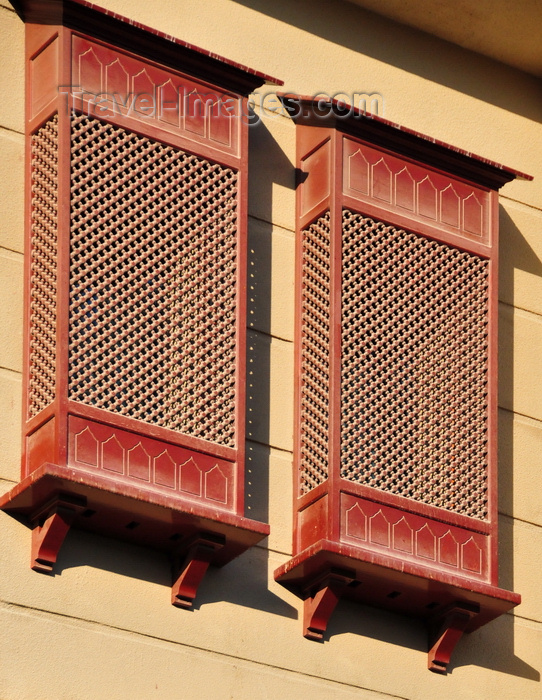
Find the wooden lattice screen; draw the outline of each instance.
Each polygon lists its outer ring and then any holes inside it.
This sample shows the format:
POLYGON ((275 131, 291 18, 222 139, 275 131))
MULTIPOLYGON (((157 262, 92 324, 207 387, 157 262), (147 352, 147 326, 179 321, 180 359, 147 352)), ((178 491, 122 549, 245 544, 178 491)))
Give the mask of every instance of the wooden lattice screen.
POLYGON ((283 95, 284 103, 296 122, 298 171, 297 222, 296 420, 293 558, 275 572, 276 579, 305 599, 305 637, 322 640, 330 614, 340 595, 428 620, 430 630, 430 669, 444 673, 453 647, 449 640, 476 628, 517 604, 520 596, 497 588, 496 414, 497 288, 498 264, 497 189, 516 175, 511 171, 334 103, 283 95))
POLYGON ((77 0, 22 4, 27 37, 27 236, 25 382, 22 482, 0 503, 5 510, 26 515, 33 529, 32 568, 50 572, 65 534, 71 525, 171 551, 178 570, 171 599, 176 606, 189 607, 209 563, 223 565, 269 533, 268 525, 244 517, 246 289, 246 230, 248 158, 248 94, 270 78, 77 0))

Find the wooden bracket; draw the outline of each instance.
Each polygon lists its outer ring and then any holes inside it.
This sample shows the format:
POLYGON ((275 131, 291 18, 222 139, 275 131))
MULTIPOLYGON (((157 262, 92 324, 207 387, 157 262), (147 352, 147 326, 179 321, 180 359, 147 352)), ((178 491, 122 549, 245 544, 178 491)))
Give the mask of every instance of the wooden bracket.
POLYGON ((51 573, 61 546, 76 516, 86 505, 86 499, 73 499, 69 497, 64 497, 59 495, 49 501, 31 516, 32 530, 31 567, 34 571, 45 573, 51 573))
POLYGON ((303 636, 309 640, 322 641, 329 620, 346 586, 355 579, 355 575, 352 571, 336 570, 332 569, 314 581, 307 590, 308 594, 304 601, 304 627, 303 636))
POLYGON ((174 582, 172 588, 171 601, 174 606, 187 609, 191 608, 199 586, 216 552, 224 546, 226 538, 206 533, 199 533, 182 544, 174 557, 174 582))
POLYGON ((465 603, 454 603, 438 613, 429 623, 429 642, 428 665, 429 670, 437 673, 446 674, 451 655, 457 643, 462 636, 469 621, 479 613, 479 606, 465 603))

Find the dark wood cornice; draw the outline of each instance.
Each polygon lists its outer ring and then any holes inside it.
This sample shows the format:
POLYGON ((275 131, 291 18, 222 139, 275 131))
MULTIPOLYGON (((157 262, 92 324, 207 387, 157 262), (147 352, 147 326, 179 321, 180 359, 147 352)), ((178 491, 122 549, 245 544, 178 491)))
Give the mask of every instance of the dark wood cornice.
POLYGON ((248 95, 263 84, 283 85, 282 81, 185 42, 179 39, 99 7, 85 0, 11 0, 13 7, 25 23, 62 25, 110 43, 191 75, 197 78, 225 88, 241 95, 248 95))
POLYGON ((306 125, 333 128, 381 147, 491 189, 497 190, 505 184, 515 179, 533 180, 532 176, 507 167, 405 127, 337 101, 303 96, 287 93, 279 93, 278 95, 291 118, 297 123, 306 125))

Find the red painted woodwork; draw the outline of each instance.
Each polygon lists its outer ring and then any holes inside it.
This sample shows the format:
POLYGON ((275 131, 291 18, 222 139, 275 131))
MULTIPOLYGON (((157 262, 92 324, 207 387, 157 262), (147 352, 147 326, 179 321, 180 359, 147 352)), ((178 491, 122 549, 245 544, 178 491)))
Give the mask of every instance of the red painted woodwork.
MULTIPOLYGON (((238 514, 225 512, 195 500, 186 503, 176 495, 132 484, 117 484, 115 480, 98 472, 85 474, 74 468, 45 462, 25 478, 2 499, 2 508, 13 515, 27 516, 30 526, 44 524, 49 514, 53 514, 59 503, 63 510, 75 510, 74 527, 122 540, 167 551, 176 559, 175 568, 179 572, 182 568, 179 557, 196 537, 223 541, 223 546, 216 549, 212 564, 221 567, 269 534, 268 524, 257 522, 238 514)), ((61 540, 53 550, 56 557, 61 540)), ((54 559, 47 559, 52 566, 54 559)))
POLYGON ((97 470, 107 475, 113 473, 116 481, 140 485, 144 482, 154 488, 169 493, 174 492, 186 498, 194 498, 216 508, 233 511, 235 506, 234 500, 235 480, 234 465, 230 462, 212 455, 145 437, 140 433, 131 432, 93 421, 70 415, 68 421, 68 465, 81 470, 97 470))
POLYGON ((172 604, 177 607, 190 609, 197 593, 198 587, 217 551, 224 546, 224 539, 213 536, 198 535, 187 542, 177 555, 178 563, 176 567, 179 573, 174 582, 172 589, 172 604))
POLYGON ((322 640, 330 615, 341 596, 426 619, 430 630, 430 669, 445 673, 453 647, 464 631, 469 632, 520 603, 520 596, 498 588, 497 564, 496 423, 497 399, 497 282, 498 270, 497 189, 519 174, 351 109, 347 115, 336 102, 324 106, 305 97, 281 96, 296 123, 299 181, 297 190, 296 425, 294 492, 294 557, 275 572, 275 579, 305 600, 305 637, 322 640))
POLYGON ((456 605, 454 604, 440 613, 429 622, 429 640, 428 669, 438 673, 446 673, 452 652, 472 618, 479 614, 479 606, 456 605))
POLYGON ((359 202, 358 207, 363 208, 363 203, 375 203, 390 213, 407 214, 413 221, 430 223, 447 232, 489 244, 490 224, 490 194, 486 189, 439 172, 395 156, 345 137, 343 141, 343 193, 359 202))
POLYGON ((239 156, 241 130, 243 126, 240 100, 236 94, 217 89, 161 67, 81 36, 74 35, 72 41, 72 61, 71 72, 73 83, 77 88, 71 96, 66 90, 65 95, 66 102, 70 101, 72 107, 90 116, 114 119, 116 123, 137 128, 142 123, 175 135, 182 133, 185 138, 198 144, 209 145, 216 149, 239 156))
POLYGON ((360 544, 369 549, 398 556, 405 560, 416 561, 426 566, 430 566, 486 581, 489 567, 488 537, 489 527, 486 523, 481 529, 486 532, 478 532, 473 529, 474 525, 465 518, 462 527, 438 520, 434 517, 421 516, 406 509, 408 504, 404 504, 400 507, 392 507, 364 498, 355 497, 342 491, 340 504, 341 522, 340 540, 350 544, 360 544))
POLYGON ((189 608, 208 565, 223 565, 269 534, 268 525, 244 518, 247 153, 247 95, 269 78, 76 0, 16 3, 26 24, 27 95, 26 308, 23 459, 22 482, 0 500, 1 509, 27 517, 32 529, 32 569, 50 573, 69 528, 73 526, 170 551, 176 565, 172 604, 189 608))
POLYGON ((306 592, 307 596, 304 602, 304 637, 310 639, 318 641, 322 640, 330 617, 346 587, 355 580, 355 575, 351 572, 345 572, 337 570, 331 570, 320 577, 310 585, 306 592))
POLYGON ((68 498, 57 495, 39 509, 33 513, 31 522, 32 530, 32 543, 31 566, 33 570, 47 573, 51 572, 56 561, 58 552, 64 540, 78 513, 82 511, 84 507, 82 503, 73 498, 68 498))

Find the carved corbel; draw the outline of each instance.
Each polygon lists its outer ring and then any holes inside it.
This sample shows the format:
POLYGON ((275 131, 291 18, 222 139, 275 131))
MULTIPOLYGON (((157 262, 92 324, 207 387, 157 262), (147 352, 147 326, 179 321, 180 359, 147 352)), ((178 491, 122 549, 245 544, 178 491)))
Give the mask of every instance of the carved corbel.
POLYGON ((68 497, 56 496, 31 516, 32 530, 31 569, 43 573, 51 573, 60 549, 69 530, 77 514, 84 508, 86 503, 85 499, 74 500, 68 497))
POLYGON ((443 610, 432 619, 429 624, 429 640, 428 669, 437 673, 446 674, 451 655, 457 643, 462 636, 469 622, 479 611, 479 606, 462 603, 455 603, 443 610))
POLYGON ((304 601, 304 627, 303 636, 309 640, 322 641, 329 620, 346 586, 354 580, 355 574, 349 571, 331 570, 313 582, 304 601))
POLYGON ((187 609, 191 608, 199 586, 216 552, 224 546, 226 538, 211 534, 201 533, 182 543, 174 558, 173 564, 174 570, 174 582, 172 588, 171 601, 174 606, 187 609))

